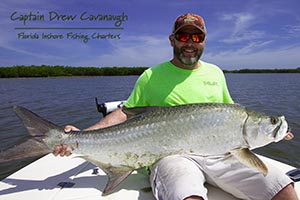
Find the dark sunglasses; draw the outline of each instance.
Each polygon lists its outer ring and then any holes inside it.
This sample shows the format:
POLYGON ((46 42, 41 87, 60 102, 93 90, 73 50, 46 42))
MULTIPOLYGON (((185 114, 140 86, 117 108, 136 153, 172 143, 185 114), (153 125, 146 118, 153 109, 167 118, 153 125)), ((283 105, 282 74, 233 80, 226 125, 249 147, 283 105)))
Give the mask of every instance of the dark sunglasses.
POLYGON ((176 33, 175 35, 175 39, 181 42, 186 42, 191 38, 193 42, 198 43, 200 43, 204 41, 205 39, 205 34, 203 33, 193 33, 195 34, 184 33, 180 32, 182 33, 176 33))

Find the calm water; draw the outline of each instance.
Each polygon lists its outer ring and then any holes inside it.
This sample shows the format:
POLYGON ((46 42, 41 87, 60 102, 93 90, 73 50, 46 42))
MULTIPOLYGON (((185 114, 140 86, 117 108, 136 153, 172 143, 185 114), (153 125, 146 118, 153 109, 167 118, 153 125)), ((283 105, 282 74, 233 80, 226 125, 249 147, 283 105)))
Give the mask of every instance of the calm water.
MULTIPOLYGON (((0 139, 1 143, 0 150, 4 150, 26 139, 27 133, 21 123, 12 110, 12 105, 21 105, 30 109, 47 119, 59 125, 74 124, 80 128, 84 128, 97 122, 102 116, 97 112, 94 98, 97 96, 100 102, 122 100, 127 98, 131 91, 138 76, 119 76, 117 77, 59 78, 10 79, 0 79, 0 139)), ((293 132, 296 136, 294 140, 290 141, 285 141, 262 148, 256 151, 257 152, 295 166, 300 168, 300 148, 296 147, 300 145, 300 106, 299 102, 300 96, 299 88, 300 84, 300 74, 226 74, 228 86, 234 101, 250 108, 273 115, 285 115, 293 132)), ((25 165, 33 160, 25 160, 4 165, 0 165, 0 179, 19 168, 25 165)))

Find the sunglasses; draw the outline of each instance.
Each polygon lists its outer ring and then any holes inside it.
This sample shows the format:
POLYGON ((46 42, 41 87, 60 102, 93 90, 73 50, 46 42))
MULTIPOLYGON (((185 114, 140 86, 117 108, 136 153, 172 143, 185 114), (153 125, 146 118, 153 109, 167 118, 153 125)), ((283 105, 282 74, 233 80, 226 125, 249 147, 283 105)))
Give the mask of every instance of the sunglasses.
POLYGON ((200 43, 204 41, 205 39, 205 34, 203 33, 193 33, 195 34, 184 33, 180 32, 182 33, 176 33, 175 35, 175 39, 181 42, 186 42, 190 39, 192 39, 192 41, 196 43, 200 43))

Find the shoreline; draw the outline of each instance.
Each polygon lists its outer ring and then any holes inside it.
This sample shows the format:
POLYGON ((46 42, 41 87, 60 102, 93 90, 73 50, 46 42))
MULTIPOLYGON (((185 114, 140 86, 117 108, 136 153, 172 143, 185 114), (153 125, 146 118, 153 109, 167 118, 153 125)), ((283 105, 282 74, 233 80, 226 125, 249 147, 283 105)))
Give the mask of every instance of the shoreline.
MULTIPOLYGON (((88 77, 111 76, 138 76, 144 72, 144 71, 150 67, 115 67, 117 66, 111 67, 81 67, 59 66, 50 66, 43 65, 39 66, 22 66, 4 67, 0 67, 0 78, 44 78, 67 77, 88 77)), ((287 69, 281 68, 283 69, 247 69, 231 70, 227 70, 223 69, 223 73, 233 73, 246 74, 253 73, 251 74, 276 73, 300 73, 300 68, 287 69)))

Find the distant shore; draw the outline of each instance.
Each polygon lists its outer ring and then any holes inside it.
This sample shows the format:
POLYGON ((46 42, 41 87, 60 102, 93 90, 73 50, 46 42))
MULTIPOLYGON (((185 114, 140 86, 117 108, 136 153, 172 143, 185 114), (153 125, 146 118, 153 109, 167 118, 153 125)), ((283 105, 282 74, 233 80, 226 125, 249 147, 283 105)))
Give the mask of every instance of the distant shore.
POLYGON ((15 78, 38 77, 60 77, 91 76, 114 76, 135 75, 139 75, 149 67, 81 67, 59 66, 50 66, 42 65, 40 66, 22 66, 4 67, 0 67, 0 78, 15 78))
POLYGON ((296 68, 292 69, 247 69, 231 70, 224 70, 223 69, 224 73, 300 73, 300 68, 296 68))
MULTIPOLYGON (((22 66, 4 67, 0 67, 0 78, 15 78, 38 77, 63 77, 84 76, 116 76, 135 75, 139 75, 149 67, 81 67, 59 66, 52 66, 42 65, 40 66, 22 66)), ((293 69, 251 69, 229 70, 222 70, 226 73, 300 73, 300 68, 293 69)))

